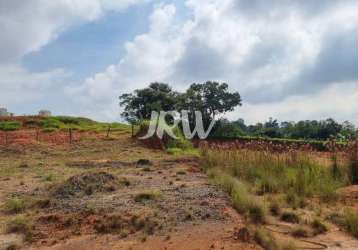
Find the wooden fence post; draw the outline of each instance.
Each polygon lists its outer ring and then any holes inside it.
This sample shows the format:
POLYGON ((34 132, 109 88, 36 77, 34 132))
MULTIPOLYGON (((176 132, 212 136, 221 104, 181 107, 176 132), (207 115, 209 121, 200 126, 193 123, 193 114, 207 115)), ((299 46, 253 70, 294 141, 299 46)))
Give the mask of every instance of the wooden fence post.
POLYGON ((71 145, 72 143, 72 128, 69 128, 69 141, 71 145))
POLYGON ((110 132, 111 128, 110 124, 107 130, 107 134, 106 136, 108 139, 110 132))
POLYGON ((5 144, 7 147, 8 143, 8 133, 9 132, 5 131, 5 144))
POLYGON ((39 129, 36 129, 36 141, 39 141, 39 129))

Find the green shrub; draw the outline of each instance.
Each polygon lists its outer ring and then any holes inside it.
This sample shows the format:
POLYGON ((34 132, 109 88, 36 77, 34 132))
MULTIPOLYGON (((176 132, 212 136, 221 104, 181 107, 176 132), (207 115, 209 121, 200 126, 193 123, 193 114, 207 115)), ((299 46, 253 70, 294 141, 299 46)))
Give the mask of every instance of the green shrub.
POLYGON ((328 229, 327 225, 318 219, 314 219, 311 223, 311 226, 313 230, 315 235, 321 234, 327 232, 328 230, 328 229))
POLYGON ((358 238, 358 212, 354 211, 356 212, 351 211, 347 211, 344 216, 344 225, 347 231, 353 235, 354 237, 358 238))
POLYGON ((4 205, 4 211, 8 213, 20 213, 25 211, 26 209, 26 203, 23 199, 17 198, 11 198, 7 200, 4 205))
POLYGON ((44 128, 42 129, 58 129, 64 124, 62 123, 56 119, 52 117, 50 118, 46 118, 42 120, 41 119, 41 123, 40 121, 42 127, 44 128))
POLYGON ((18 130, 22 127, 21 123, 13 121, 2 121, 4 122, 0 122, 0 130, 5 131, 13 131, 18 130))
POLYGON ((256 242, 258 244, 266 250, 278 250, 279 248, 279 246, 275 239, 271 233, 263 229, 259 229, 257 230, 256 230, 254 235, 254 239, 256 242))

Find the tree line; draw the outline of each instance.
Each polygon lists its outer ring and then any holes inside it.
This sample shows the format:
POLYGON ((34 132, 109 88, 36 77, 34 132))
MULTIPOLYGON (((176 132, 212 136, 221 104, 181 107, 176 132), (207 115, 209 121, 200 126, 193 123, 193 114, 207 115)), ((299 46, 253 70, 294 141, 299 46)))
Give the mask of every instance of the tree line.
MULTIPOLYGON (((189 86, 187 90, 183 92, 174 91, 168 84, 155 82, 150 84, 148 88, 138 89, 131 93, 124 94, 119 97, 123 111, 122 115, 126 121, 132 124, 137 124, 144 120, 150 120, 152 111, 159 111, 189 110, 189 122, 191 126, 195 126, 194 110, 202 112, 204 126, 208 127, 212 120, 223 116, 227 112, 233 111, 236 107, 242 105, 242 99, 239 93, 230 91, 228 84, 209 81, 202 84, 196 83, 189 86)), ((346 140, 358 137, 358 130, 352 123, 348 122, 339 123, 331 118, 319 121, 315 120, 308 120, 295 122, 291 121, 280 122, 272 118, 265 122, 247 126, 242 118, 235 121, 230 121, 222 117, 216 124, 210 135, 211 137, 222 138, 235 138, 243 136, 295 139, 309 139, 322 140, 333 139, 346 140)))
POLYGON ((243 136, 276 138, 291 139, 301 139, 324 140, 332 139, 341 140, 349 140, 358 138, 358 129, 351 123, 347 121, 340 123, 331 118, 324 120, 316 121, 318 120, 305 120, 296 122, 290 121, 279 122, 275 119, 270 118, 269 120, 263 123, 258 123, 254 125, 246 125, 243 119, 239 119, 236 121, 229 121, 225 119, 220 119, 212 135, 214 137, 221 138, 235 138, 243 136))

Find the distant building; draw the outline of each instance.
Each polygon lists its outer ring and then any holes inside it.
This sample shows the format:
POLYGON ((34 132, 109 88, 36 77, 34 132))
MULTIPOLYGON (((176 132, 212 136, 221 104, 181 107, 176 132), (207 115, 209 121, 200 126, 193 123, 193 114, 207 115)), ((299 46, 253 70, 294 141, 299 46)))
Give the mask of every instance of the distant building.
POLYGON ((51 111, 47 110, 40 110, 39 112, 39 116, 46 117, 52 116, 51 115, 51 111))
POLYGON ((6 108, 0 108, 0 117, 3 116, 1 117, 6 116, 11 116, 11 115, 7 110, 6 108))

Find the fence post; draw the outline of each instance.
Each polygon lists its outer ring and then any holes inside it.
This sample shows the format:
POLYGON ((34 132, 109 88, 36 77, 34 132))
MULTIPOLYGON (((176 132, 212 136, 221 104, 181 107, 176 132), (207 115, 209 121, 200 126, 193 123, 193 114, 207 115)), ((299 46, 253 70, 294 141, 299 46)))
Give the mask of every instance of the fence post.
POLYGON ((5 144, 7 147, 8 143, 8 133, 9 132, 5 131, 5 144))
POLYGON ((107 134, 106 136, 108 139, 110 132, 111 128, 110 124, 107 130, 107 134))
POLYGON ((72 128, 69 128, 69 141, 71 145, 72 143, 72 128))
POLYGON ((134 137, 134 125, 135 124, 131 123, 131 135, 133 139, 134 137))
POLYGON ((39 141, 39 129, 36 129, 36 141, 39 141))

